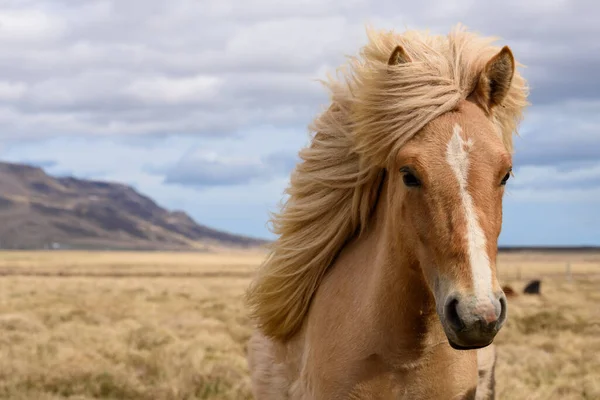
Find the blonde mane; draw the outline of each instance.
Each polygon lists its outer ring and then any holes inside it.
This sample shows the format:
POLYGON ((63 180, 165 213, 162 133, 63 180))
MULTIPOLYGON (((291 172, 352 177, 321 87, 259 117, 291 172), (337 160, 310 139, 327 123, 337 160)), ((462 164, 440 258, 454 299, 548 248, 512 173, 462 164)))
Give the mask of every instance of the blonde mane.
MULTIPOLYGON (((330 78, 325 84, 331 92, 331 106, 311 124, 311 131, 315 132, 311 145, 300 152, 301 161, 292 174, 290 184, 286 191, 289 196, 281 211, 272 217, 273 231, 278 237, 248 290, 247 301, 258 328, 267 336, 280 339, 289 338, 299 329, 309 308, 311 300, 324 274, 348 240, 360 234, 367 225, 384 169, 399 148, 429 122, 441 115, 452 110, 472 92, 485 65, 501 48, 491 45, 496 40, 469 33, 460 24, 446 36, 430 35, 426 32, 410 31, 400 34, 394 32, 367 30, 368 42, 357 57, 350 58, 348 64, 340 69, 341 79, 330 78), (396 45, 402 45, 412 62, 389 67, 388 61, 396 45)), ((528 91, 525 80, 516 71, 502 106, 495 108, 492 118, 508 151, 513 152, 512 135, 516 134, 527 100, 528 91)))

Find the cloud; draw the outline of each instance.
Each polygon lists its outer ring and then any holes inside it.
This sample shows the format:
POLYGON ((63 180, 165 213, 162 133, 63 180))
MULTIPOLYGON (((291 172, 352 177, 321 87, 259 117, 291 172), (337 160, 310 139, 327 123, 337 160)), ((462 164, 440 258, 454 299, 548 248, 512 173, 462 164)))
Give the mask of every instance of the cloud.
POLYGON ((515 166, 546 165, 547 166, 590 162, 600 160, 600 98, 593 101, 569 101, 558 104, 542 106, 529 110, 520 136, 514 139, 515 151, 515 166))
POLYGON ((201 75, 185 78, 176 78, 150 77, 136 80, 125 89, 125 93, 130 95, 136 99, 145 103, 177 103, 181 104, 189 102, 195 103, 204 102, 209 102, 211 98, 216 96, 222 84, 222 80, 214 76, 201 75))
POLYGON ((58 166, 58 162, 54 160, 46 160, 42 159, 32 160, 27 160, 21 159, 20 162, 26 164, 38 167, 44 169, 50 169, 58 166))
MULTIPOLYGON (((214 153, 194 152, 187 154, 175 165, 165 170, 165 184, 177 184, 199 188, 205 187, 239 185, 270 180, 281 177, 287 177, 298 160, 290 154, 282 153, 274 153, 258 158, 220 156, 214 153)), ((155 173, 161 170, 154 169, 155 173)))
POLYGON ((592 100, 600 90, 600 81, 594 78, 600 63, 599 43, 594 39, 600 30, 580 9, 595 6, 588 2, 555 2, 552 6, 511 1, 500 3, 475 3, 468 1, 413 3, 399 7, 396 1, 336 0, 325 3, 315 0, 306 0, 292 4, 283 4, 270 0, 239 2, 219 0, 177 0, 168 4, 157 0, 119 2, 115 0, 73 2, 39 1, 9 3, 0 14, 0 44, 4 50, 0 54, 0 135, 5 138, 107 135, 232 135, 249 128, 305 126, 326 100, 326 93, 316 80, 342 63, 346 54, 354 54, 365 40, 364 24, 401 29, 406 25, 412 28, 429 28, 443 34, 459 20, 481 33, 501 36, 528 67, 524 72, 532 83, 532 99, 535 104, 551 104, 569 99, 592 100))
POLYGON ((46 43, 51 42, 62 37, 65 32, 66 28, 64 21, 56 16, 50 15, 38 9, 18 9, 6 10, 0 11, 0 25, 2 28, 0 32, 0 41, 7 44, 22 45, 46 43))
MULTIPOLYGON (((600 161, 590 165, 579 165, 574 168, 562 168, 555 166, 528 166, 520 168, 516 173, 515 177, 511 183, 515 188, 532 190, 547 189, 557 190, 574 189, 580 188, 600 190, 600 161)), ((571 198, 568 196, 563 196, 566 201, 571 198)))
POLYGON ((255 1, 243 6, 235 3, 176 1, 167 5, 156 0, 119 2, 114 0, 73 3, 36 1, 14 5, 3 14, 11 23, 0 40, 5 50, 0 56, 0 74, 6 81, 0 81, 0 134, 5 138, 107 135, 167 135, 171 134, 230 135, 248 127, 271 126, 287 127, 305 125, 317 107, 316 101, 327 100, 317 81, 319 68, 331 60, 341 60, 345 42, 348 49, 352 48, 353 27, 340 12, 349 11, 362 1, 337 2, 324 6, 313 0, 300 5, 282 7, 265 1, 255 1), (28 40, 23 39, 23 31, 32 32, 28 40))

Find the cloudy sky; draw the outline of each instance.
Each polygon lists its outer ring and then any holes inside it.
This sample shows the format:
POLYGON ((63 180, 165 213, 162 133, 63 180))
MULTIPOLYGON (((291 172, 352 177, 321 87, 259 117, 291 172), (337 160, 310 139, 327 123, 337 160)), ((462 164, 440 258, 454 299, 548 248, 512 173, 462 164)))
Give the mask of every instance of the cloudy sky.
POLYGON ((273 0, 77 0, 0 0, 0 160, 42 165, 49 173, 128 183, 169 209, 184 209, 200 223, 238 233, 271 238, 267 225, 268 212, 277 208, 298 150, 308 142, 307 124, 328 100, 324 88, 316 81, 344 61, 345 54, 354 54, 365 41, 365 25, 402 30, 406 27, 445 33, 458 21, 481 34, 498 36, 527 67, 520 72, 530 81, 532 105, 516 142, 515 177, 508 185, 501 245, 600 244, 600 7, 591 0, 509 0, 495 1, 443 0, 407 2, 382 0, 298 0, 286 2, 273 0))

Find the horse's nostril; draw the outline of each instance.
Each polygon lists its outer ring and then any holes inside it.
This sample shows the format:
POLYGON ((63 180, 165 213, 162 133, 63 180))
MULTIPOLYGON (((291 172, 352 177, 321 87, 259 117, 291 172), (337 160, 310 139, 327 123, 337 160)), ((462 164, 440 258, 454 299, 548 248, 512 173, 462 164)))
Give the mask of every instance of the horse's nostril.
POLYGON ((454 295, 446 302, 445 312, 445 316, 448 322, 452 328, 456 331, 462 330, 465 326, 458 313, 457 309, 459 301, 454 295))
POLYGON ((498 325, 502 325, 506 317, 507 307, 506 298, 503 294, 499 299, 500 305, 500 314, 498 318, 497 323, 498 325))

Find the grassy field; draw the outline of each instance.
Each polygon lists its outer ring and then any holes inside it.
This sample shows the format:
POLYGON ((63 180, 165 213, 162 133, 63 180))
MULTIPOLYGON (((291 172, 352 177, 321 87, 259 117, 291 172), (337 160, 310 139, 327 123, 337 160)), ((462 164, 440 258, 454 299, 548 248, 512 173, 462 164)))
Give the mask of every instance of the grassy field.
MULTIPOLYGON (((251 399, 245 356, 245 343, 251 332, 241 299, 253 268, 262 260, 262 254, 210 255, 206 254, 42 252, 38 253, 0 252, 0 399, 55 399, 251 399)), ((521 294, 527 279, 542 278, 542 296, 519 296, 509 299, 509 321, 496 340, 499 347, 497 386, 499 399, 600 399, 600 255, 507 254, 499 257, 499 273, 503 284, 508 284, 521 294), (571 263, 571 277, 566 275, 566 263, 571 263)))

